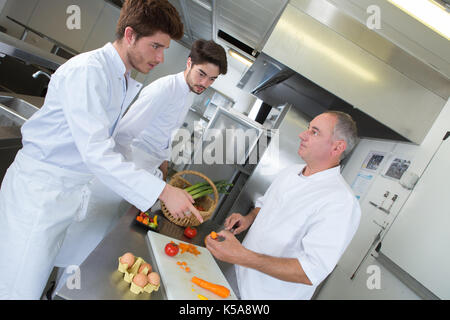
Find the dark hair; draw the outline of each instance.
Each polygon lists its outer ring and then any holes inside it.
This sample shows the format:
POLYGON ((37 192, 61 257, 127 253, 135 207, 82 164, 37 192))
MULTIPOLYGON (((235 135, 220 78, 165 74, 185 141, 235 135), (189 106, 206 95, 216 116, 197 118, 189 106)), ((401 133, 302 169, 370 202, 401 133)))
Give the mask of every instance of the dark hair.
POLYGON ((203 39, 199 39, 194 42, 191 48, 190 57, 193 65, 195 65, 207 63, 211 63, 218 66, 220 74, 227 74, 227 60, 226 53, 223 47, 211 40, 208 41, 203 39))
POLYGON ((159 31, 168 35, 173 39, 178 40, 182 38, 184 32, 183 29, 183 24, 180 18, 179 14, 174 6, 166 0, 126 0, 122 7, 116 29, 116 36, 119 40, 123 38, 126 27, 130 27, 137 33, 137 39, 143 36, 151 36, 159 31))
POLYGON ((336 116, 337 120, 334 129, 333 135, 336 140, 344 140, 347 146, 345 150, 341 156, 341 160, 345 158, 353 149, 359 141, 356 123, 350 115, 346 113, 338 111, 329 111, 324 112, 336 116))

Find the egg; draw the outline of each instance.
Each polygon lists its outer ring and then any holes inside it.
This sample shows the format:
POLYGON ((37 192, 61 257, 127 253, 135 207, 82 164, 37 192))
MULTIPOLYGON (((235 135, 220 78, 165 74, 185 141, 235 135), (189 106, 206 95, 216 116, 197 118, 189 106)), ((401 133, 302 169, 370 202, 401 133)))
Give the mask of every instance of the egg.
POLYGON ((160 276, 155 272, 150 272, 152 273, 148 274, 148 279, 149 283, 150 283, 155 286, 159 285, 160 283, 160 276))
POLYGON ((142 288, 143 288, 147 285, 148 281, 147 276, 143 274, 136 274, 133 279, 133 283, 142 288))
POLYGON ((145 268, 149 269, 147 270, 147 274, 152 272, 152 266, 148 263, 143 263, 139 268, 138 273, 143 273, 145 268))
POLYGON ((123 264, 127 264, 129 268, 130 267, 134 264, 135 260, 135 258, 133 254, 129 252, 127 252, 120 258, 120 262, 123 264))

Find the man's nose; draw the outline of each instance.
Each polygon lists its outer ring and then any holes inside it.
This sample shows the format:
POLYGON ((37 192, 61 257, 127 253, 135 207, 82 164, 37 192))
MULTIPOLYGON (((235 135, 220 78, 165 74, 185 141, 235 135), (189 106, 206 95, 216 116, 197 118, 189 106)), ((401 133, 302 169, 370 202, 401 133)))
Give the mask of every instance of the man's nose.
POLYGON ((302 140, 305 140, 306 134, 307 131, 304 131, 299 134, 299 138, 302 140))
POLYGON ((212 82, 209 78, 204 78, 206 79, 202 79, 200 83, 202 86, 206 88, 210 86, 212 82))
POLYGON ((159 63, 163 63, 164 61, 164 52, 161 52, 157 54, 157 62, 159 63))

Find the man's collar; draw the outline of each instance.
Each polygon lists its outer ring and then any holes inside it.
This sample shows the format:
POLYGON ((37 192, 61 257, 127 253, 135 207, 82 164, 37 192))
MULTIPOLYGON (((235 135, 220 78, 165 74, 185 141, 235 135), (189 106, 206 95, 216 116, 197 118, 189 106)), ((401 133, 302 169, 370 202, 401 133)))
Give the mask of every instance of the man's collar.
POLYGON ((340 165, 335 166, 324 170, 322 170, 313 174, 306 176, 303 173, 307 166, 305 163, 305 166, 302 168, 301 169, 298 175, 301 177, 304 177, 310 179, 320 179, 323 177, 325 177, 333 175, 339 175, 340 173, 340 169, 341 169, 340 165))
POLYGON ((185 91, 186 92, 190 92, 190 89, 187 83, 184 73, 184 71, 183 71, 176 74, 176 78, 177 80, 185 91))
POLYGON ((115 72, 120 76, 124 76, 126 72, 127 73, 127 78, 129 78, 130 71, 127 72, 126 67, 123 61, 118 52, 111 42, 108 42, 103 48, 109 58, 111 59, 112 63, 111 67, 114 68, 115 72))

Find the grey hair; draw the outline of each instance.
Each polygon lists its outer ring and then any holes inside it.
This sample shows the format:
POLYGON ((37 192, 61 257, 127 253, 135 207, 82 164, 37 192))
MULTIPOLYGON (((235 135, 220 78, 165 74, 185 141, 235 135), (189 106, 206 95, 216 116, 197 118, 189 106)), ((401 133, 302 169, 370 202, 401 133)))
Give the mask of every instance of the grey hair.
POLYGON ((337 120, 335 127, 334 126, 333 136, 335 140, 344 140, 346 143, 346 148, 342 154, 340 160, 344 159, 352 151, 359 141, 356 124, 352 117, 348 114, 340 111, 327 111, 326 113, 336 116, 337 120))

